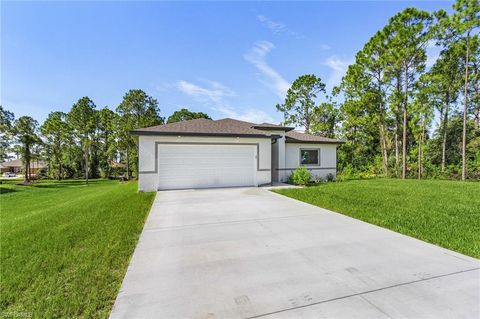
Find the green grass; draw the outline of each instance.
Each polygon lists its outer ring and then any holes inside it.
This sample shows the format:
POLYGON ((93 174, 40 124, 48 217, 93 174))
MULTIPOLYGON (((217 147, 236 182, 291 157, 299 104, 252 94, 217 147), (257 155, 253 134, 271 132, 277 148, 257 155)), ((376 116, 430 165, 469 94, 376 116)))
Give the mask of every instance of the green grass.
POLYGON ((373 179, 330 183, 299 189, 279 189, 275 192, 386 228, 480 259, 480 182, 461 182, 457 181, 373 179))
POLYGON ((0 281, 0 317, 24 314, 37 318, 107 318, 118 292, 127 267, 153 199, 155 193, 138 193, 136 182, 121 183, 117 181, 95 180, 86 185, 84 181, 38 182, 33 186, 23 186, 5 182, 0 185, 1 230, 0 281))

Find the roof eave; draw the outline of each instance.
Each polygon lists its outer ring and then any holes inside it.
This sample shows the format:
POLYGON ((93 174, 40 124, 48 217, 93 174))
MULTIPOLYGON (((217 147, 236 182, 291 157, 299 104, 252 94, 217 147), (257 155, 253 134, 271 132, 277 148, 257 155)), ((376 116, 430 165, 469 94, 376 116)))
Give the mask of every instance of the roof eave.
POLYGON ((255 138, 276 138, 281 137, 278 135, 254 134, 246 134, 224 133, 209 133, 187 132, 169 132, 147 131, 133 130, 129 132, 131 135, 144 136, 191 136, 214 137, 232 137, 255 138))
POLYGON ((295 129, 294 127, 277 127, 267 126, 255 125, 251 128, 263 130, 268 131, 266 130, 277 131, 283 131, 287 132, 291 131, 295 129))
POLYGON ((346 142, 341 140, 331 141, 305 141, 293 139, 286 139, 286 143, 299 144, 339 144, 337 145, 343 144, 346 142))

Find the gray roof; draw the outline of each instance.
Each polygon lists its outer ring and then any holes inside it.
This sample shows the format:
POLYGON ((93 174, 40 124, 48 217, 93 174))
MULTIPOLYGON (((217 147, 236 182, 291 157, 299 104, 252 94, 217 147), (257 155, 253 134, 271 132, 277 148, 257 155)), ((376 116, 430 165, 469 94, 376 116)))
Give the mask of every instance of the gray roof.
POLYGON ((293 143, 296 142, 310 142, 333 143, 342 143, 340 141, 315 135, 311 135, 293 131, 293 128, 275 124, 267 123, 258 124, 227 118, 219 120, 203 119, 196 119, 143 128, 132 130, 130 134, 137 135, 179 135, 202 136, 225 136, 248 137, 270 137, 275 136, 266 131, 275 130, 286 131, 287 142, 293 143))

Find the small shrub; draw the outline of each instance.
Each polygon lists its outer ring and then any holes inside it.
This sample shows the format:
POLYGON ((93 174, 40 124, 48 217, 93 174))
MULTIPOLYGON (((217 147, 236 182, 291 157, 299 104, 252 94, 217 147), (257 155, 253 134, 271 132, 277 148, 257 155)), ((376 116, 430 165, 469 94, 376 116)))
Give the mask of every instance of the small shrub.
POLYGON ((319 184, 323 182, 324 181, 322 177, 320 176, 322 175, 315 175, 314 174, 313 179, 315 183, 315 184, 319 184))
POLYGON ((294 170, 291 176, 293 183, 293 184, 297 185, 304 186, 312 179, 312 174, 304 167, 298 167, 298 168, 294 170))
POLYGON ((328 173, 330 174, 327 174, 326 179, 327 182, 331 182, 335 181, 335 177, 332 173, 328 173))

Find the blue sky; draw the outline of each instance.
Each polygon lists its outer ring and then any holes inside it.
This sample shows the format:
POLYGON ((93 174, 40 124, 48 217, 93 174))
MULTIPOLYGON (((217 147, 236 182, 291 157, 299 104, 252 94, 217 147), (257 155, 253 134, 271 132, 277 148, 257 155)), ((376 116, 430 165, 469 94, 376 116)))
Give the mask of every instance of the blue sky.
MULTIPOLYGON (((5 2, 1 1, 1 104, 18 116, 31 115, 41 123, 51 111, 59 110, 66 111, 82 96, 89 96, 99 108, 106 106, 115 109, 128 89, 139 88, 158 99, 162 116, 167 116, 181 107, 208 113, 214 118, 230 117, 257 122, 280 122, 283 116, 274 109, 276 104, 282 102, 287 88, 300 74, 313 73, 321 77, 329 89, 339 81, 349 63, 353 61, 355 54, 374 33, 385 25, 389 17, 406 7, 413 6, 430 11, 442 8, 450 10, 452 2, 373 1, 317 2, 36 2, 5 2)), ((437 53, 434 48, 429 51, 432 62, 437 53)))

